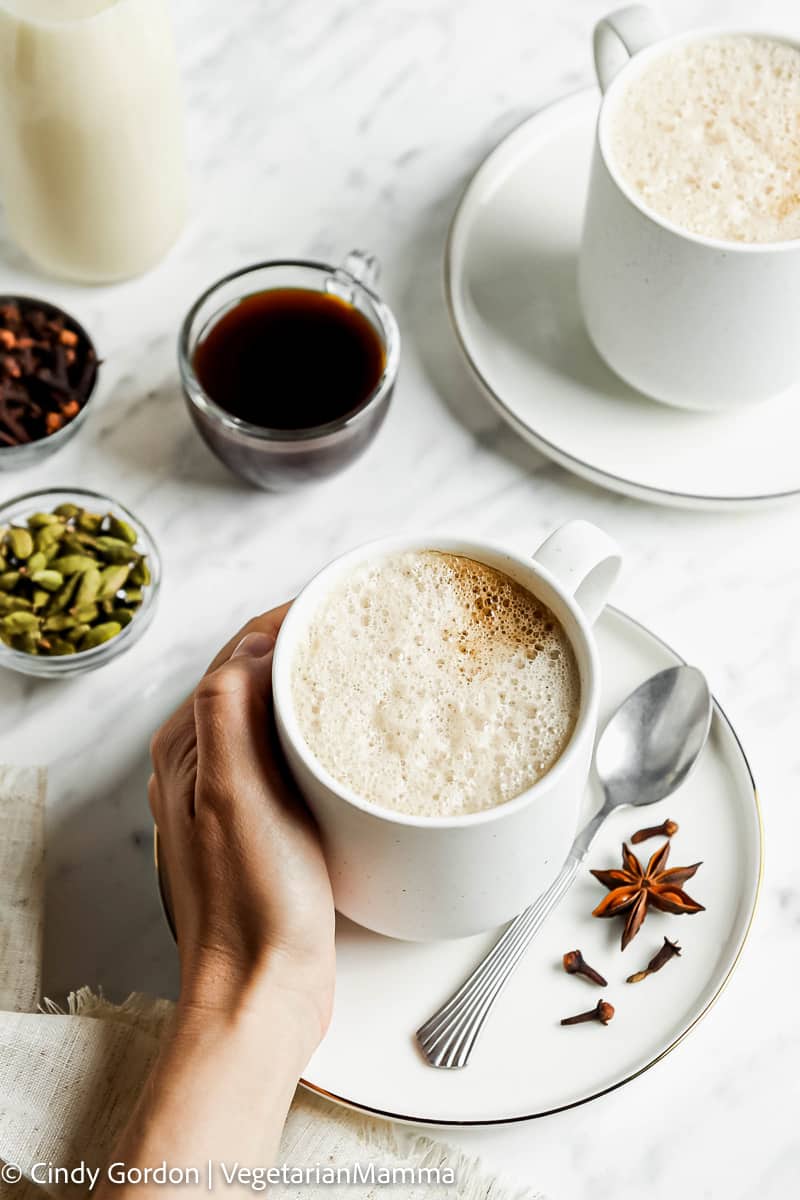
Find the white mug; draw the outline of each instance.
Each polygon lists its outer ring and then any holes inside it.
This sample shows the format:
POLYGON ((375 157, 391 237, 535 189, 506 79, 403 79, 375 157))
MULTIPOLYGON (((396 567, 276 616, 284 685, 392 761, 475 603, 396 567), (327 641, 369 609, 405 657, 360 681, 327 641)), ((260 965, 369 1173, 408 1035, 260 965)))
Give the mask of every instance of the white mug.
POLYGON ((513 917, 549 885, 561 866, 573 839, 592 756, 598 716, 599 666, 591 625, 602 609, 621 562, 618 546, 606 534, 585 521, 571 521, 546 540, 531 560, 488 543, 437 535, 392 537, 352 550, 323 569, 300 593, 284 621, 275 647, 273 675, 275 715, 280 742, 294 777, 319 826, 338 911, 358 923, 385 935, 412 940, 460 937, 493 927, 513 917), (572 738, 552 769, 531 788, 504 804, 473 814, 435 818, 411 815, 372 805, 333 778, 317 760, 301 734, 293 703, 293 660, 298 642, 324 597, 335 583, 360 564, 392 553, 434 550, 466 556, 505 572, 540 598, 560 620, 575 652, 581 683, 580 708, 572 738))
POLYGON ((607 364, 629 384, 657 400, 689 409, 724 410, 766 399, 788 389, 800 376, 800 239, 770 243, 746 243, 718 240, 688 232, 650 210, 621 176, 610 148, 610 129, 631 81, 663 53, 694 40, 732 32, 728 30, 694 31, 665 39, 655 14, 643 5, 618 10, 599 22, 594 32, 595 65, 602 96, 597 126, 579 265, 579 293, 588 335, 607 364))

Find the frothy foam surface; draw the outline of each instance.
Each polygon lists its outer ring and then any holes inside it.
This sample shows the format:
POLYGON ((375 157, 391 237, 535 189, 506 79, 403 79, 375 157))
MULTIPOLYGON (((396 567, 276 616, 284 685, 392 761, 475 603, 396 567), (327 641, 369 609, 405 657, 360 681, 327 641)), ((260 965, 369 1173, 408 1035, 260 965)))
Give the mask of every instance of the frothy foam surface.
POLYGON ((298 647, 293 666, 293 699, 304 740, 328 772, 368 802, 420 816, 446 816, 477 812, 503 803, 530 787, 554 765, 572 735, 580 700, 580 680, 574 652, 559 622, 545 605, 507 575, 465 557, 431 551, 396 554, 357 568, 327 595, 298 647))
POLYGON ((767 38, 733 35, 693 42, 661 55, 628 85, 612 118, 611 151, 621 174, 650 208, 689 231, 714 238, 746 242, 766 242, 800 238, 800 50, 767 38))

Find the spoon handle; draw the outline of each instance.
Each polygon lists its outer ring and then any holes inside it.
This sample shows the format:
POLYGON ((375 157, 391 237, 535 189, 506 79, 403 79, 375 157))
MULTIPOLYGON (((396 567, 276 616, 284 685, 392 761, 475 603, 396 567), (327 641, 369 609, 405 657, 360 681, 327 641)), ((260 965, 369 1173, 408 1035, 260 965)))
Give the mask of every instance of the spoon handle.
POLYGON ((477 1038, 495 1001, 547 917, 568 891, 588 848, 577 847, 577 840, 558 874, 546 891, 512 921, 487 955, 457 991, 416 1031, 416 1039, 429 1064, 437 1068, 450 1069, 466 1067, 477 1038))

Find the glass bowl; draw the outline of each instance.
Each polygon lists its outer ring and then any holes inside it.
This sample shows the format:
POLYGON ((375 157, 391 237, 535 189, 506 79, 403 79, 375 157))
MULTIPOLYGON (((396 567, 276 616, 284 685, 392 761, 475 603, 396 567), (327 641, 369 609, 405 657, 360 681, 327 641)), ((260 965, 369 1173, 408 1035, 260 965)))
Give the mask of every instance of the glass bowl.
POLYGON ((375 258, 353 250, 339 268, 324 263, 300 260, 270 261, 239 270, 217 281, 200 296, 187 314, 179 336, 178 357, 183 390, 192 420, 210 449, 232 472, 257 487, 281 492, 327 477, 353 462, 368 447, 384 421, 393 392, 400 360, 400 335, 394 315, 375 291, 379 267, 375 258), (219 320, 249 296, 276 288, 306 289, 334 295, 355 307, 371 324, 381 340, 385 356, 384 369, 372 392, 353 410, 323 425, 293 429, 271 429, 237 418, 217 404, 202 387, 194 368, 195 349, 219 320))
POLYGON ((142 602, 131 622, 109 641, 91 649, 69 655, 48 657, 29 654, 0 643, 0 667, 41 678, 65 678, 97 669, 129 650, 143 635, 154 615, 160 587, 161 573, 160 555, 152 536, 140 520, 122 505, 110 497, 88 490, 77 488, 53 488, 27 493, 0 505, 0 528, 24 520, 33 513, 52 510, 60 504, 71 503, 96 511, 111 513, 132 525, 138 532, 137 546, 146 555, 152 581, 143 590, 142 602))
POLYGON ((12 446, 0 445, 0 472, 33 467, 67 444, 77 433, 85 421, 90 406, 97 390, 100 363, 94 343, 82 325, 65 310, 54 304, 33 297, 3 293, 0 297, 0 305, 10 303, 25 305, 34 305, 50 315, 63 317, 68 328, 78 333, 95 352, 95 367, 93 379, 85 401, 77 415, 56 432, 30 442, 12 446))

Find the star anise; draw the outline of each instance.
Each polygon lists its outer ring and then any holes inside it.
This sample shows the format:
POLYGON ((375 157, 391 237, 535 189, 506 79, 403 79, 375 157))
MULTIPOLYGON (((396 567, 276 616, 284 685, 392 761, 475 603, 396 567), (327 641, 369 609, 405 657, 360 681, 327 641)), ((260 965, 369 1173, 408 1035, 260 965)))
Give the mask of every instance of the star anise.
POLYGON ((592 913, 596 917, 611 917, 622 914, 627 914, 621 941, 623 951, 639 930, 650 906, 665 912, 680 914, 693 914, 704 911, 704 907, 691 898, 680 886, 694 875, 701 863, 665 870, 670 850, 670 842, 666 841, 651 857, 645 869, 625 843, 622 848, 623 867, 619 870, 591 870, 593 874, 610 892, 592 913))

